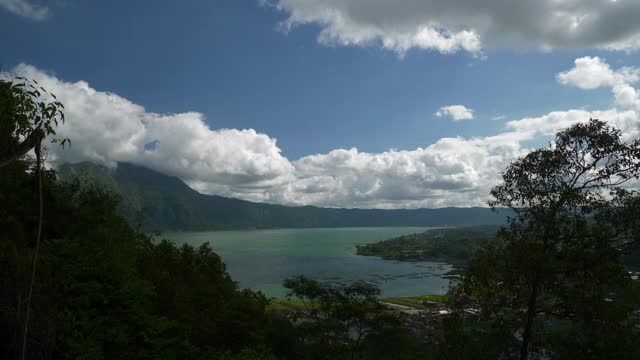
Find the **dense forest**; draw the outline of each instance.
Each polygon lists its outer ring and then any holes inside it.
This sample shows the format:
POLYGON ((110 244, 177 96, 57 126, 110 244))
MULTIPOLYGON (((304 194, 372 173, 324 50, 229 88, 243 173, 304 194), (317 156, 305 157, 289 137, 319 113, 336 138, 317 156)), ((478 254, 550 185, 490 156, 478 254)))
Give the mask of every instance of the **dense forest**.
POLYGON ((202 194, 190 188, 180 179, 162 174, 152 170, 122 162, 113 170, 90 163, 77 164, 62 164, 58 170, 59 177, 66 181, 78 176, 85 183, 97 185, 117 194, 121 199, 122 210, 126 217, 135 222, 141 212, 144 214, 143 230, 152 230, 194 231, 203 230, 252 228, 352 227, 389 226, 451 226, 489 224, 502 224, 511 212, 505 208, 496 213, 486 208, 399 209, 397 210, 323 208, 311 206, 294 207, 251 202, 238 199, 202 194))
MULTIPOLYGON (((227 273, 219 257, 206 245, 196 249, 185 245, 179 248, 166 241, 159 241, 131 227, 118 212, 116 198, 102 189, 88 188, 77 183, 57 183, 53 171, 43 173, 44 220, 36 280, 33 286, 27 343, 28 358, 131 358, 168 358, 253 359, 285 358, 290 359, 341 358, 342 354, 364 353, 369 346, 381 346, 381 338, 354 348, 341 343, 342 337, 322 330, 329 325, 325 319, 315 327, 297 328, 278 312, 267 311, 268 300, 259 293, 239 289, 227 273)), ((33 190, 37 183, 32 160, 19 160, 0 169, 1 211, 0 224, 4 230, 0 239, 0 280, 3 291, 0 297, 1 348, 2 358, 19 358, 25 322, 25 309, 36 236, 38 200, 33 190)), ((418 346, 422 345, 391 319, 380 319, 374 323, 382 332, 394 328, 395 339, 402 339, 418 346)), ((345 309, 351 309, 355 300, 341 300, 345 309)), ((372 354, 367 358, 386 358, 372 354)), ((377 303, 374 297, 368 303, 377 303)))
POLYGON ((532 358, 637 359, 640 355, 640 293, 621 257, 638 246, 640 239, 640 196, 627 185, 640 178, 640 140, 630 144, 621 141, 620 132, 597 120, 577 124, 557 134, 553 144, 513 161, 502 175, 502 182, 491 191, 493 209, 511 208, 512 215, 492 240, 481 241, 447 294, 444 315, 428 341, 404 325, 401 316, 384 308, 379 300, 380 290, 368 283, 326 284, 300 276, 283 280, 293 299, 303 302, 306 312, 291 315, 275 309, 262 294, 237 287, 221 260, 209 247, 180 247, 144 233, 141 222, 125 218, 116 197, 108 189, 77 180, 59 181, 55 172, 44 167, 46 155, 42 145, 46 138, 57 141, 50 146, 68 145, 69 139, 56 139, 55 126, 64 121, 63 104, 49 99, 45 90, 23 78, 10 81, 0 80, 0 229, 0 353, 3 358, 160 359, 204 358, 219 359, 485 359, 532 358))

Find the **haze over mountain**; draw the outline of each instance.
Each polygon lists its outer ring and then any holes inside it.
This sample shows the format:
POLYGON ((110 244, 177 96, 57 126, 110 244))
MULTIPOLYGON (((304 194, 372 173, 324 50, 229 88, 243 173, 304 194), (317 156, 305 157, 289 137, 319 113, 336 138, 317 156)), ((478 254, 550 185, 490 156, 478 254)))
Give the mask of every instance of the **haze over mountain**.
POLYGON ((238 199, 202 194, 192 189, 177 177, 173 177, 142 167, 121 162, 114 170, 88 162, 74 164, 64 164, 59 167, 58 174, 61 179, 69 180, 76 176, 84 181, 104 187, 118 194, 122 199, 123 211, 132 222, 142 209, 146 218, 143 227, 149 230, 205 230, 239 228, 289 228, 312 227, 356 227, 389 226, 454 226, 503 223, 507 210, 502 210, 497 214, 486 208, 396 209, 398 210, 325 208, 310 206, 296 207, 252 202, 238 199))

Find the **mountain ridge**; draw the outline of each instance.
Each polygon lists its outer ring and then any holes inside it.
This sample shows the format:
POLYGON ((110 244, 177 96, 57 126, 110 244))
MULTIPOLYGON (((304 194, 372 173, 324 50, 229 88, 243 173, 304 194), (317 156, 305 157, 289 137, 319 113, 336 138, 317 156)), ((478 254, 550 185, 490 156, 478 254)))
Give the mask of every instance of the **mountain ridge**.
POLYGON ((146 219, 143 223, 143 228, 149 230, 176 231, 197 231, 231 229, 268 228, 339 227, 414 226, 451 226, 500 224, 505 221, 508 210, 500 210, 498 214, 488 208, 472 207, 468 208, 400 209, 323 208, 309 205, 301 206, 290 206, 255 202, 216 195, 202 194, 191 188, 177 177, 166 175, 144 167, 121 162, 114 170, 88 162, 72 164, 68 163, 60 165, 57 170, 59 178, 63 181, 68 181, 75 177, 79 177, 85 181, 113 191, 122 198, 122 209, 126 217, 133 222, 139 212, 144 209, 146 219))

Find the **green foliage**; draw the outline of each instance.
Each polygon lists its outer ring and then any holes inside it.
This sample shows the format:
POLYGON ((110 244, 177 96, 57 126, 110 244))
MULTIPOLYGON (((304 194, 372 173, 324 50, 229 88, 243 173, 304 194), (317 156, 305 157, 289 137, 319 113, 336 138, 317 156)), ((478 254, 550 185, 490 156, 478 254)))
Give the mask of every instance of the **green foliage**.
MULTIPOLYGON (((0 167, 4 166, 10 162, 14 161, 24 155, 42 141, 46 136, 52 136, 56 134, 55 127, 64 122, 63 104, 56 100, 55 95, 49 93, 35 81, 30 81, 24 78, 18 77, 11 80, 0 79, 0 167), (53 98, 52 102, 48 98, 53 98)), ((69 143, 69 139, 63 139, 53 138, 52 143, 59 142, 63 147, 69 143)))
MULTIPOLYGON (((41 264, 33 296, 29 354, 33 358, 50 356, 80 358, 138 358, 213 357, 225 352, 234 353, 246 348, 268 347, 269 315, 264 311, 266 302, 262 295, 246 290, 241 291, 229 277, 219 257, 206 245, 196 249, 186 246, 178 248, 166 241, 157 242, 143 233, 136 232, 117 211, 117 200, 103 190, 82 186, 78 183, 58 185, 52 172, 47 172, 45 178, 45 220, 41 253, 41 264)), ((32 191, 35 181, 28 162, 18 161, 0 169, 0 225, 4 230, 0 235, 0 284, 4 290, 0 295, 1 353, 11 358, 17 355, 16 340, 22 326, 26 289, 33 244, 34 223, 38 220, 32 215, 35 207, 32 191)))
POLYGON ((303 276, 286 279, 283 283, 284 287, 290 290, 289 296, 299 299, 306 309, 306 319, 299 326, 302 333, 303 340, 311 349, 312 359, 330 359, 353 358, 363 353, 362 340, 378 326, 381 319, 382 308, 378 300, 380 289, 366 282, 358 281, 347 284, 337 284, 321 283, 303 276))
MULTIPOLYGON (((45 135, 55 135, 55 128, 59 123, 64 122, 63 104, 56 100, 55 95, 49 93, 34 80, 30 81, 21 77, 16 77, 14 81, 2 85, 4 91, 10 92, 10 94, 1 96, 3 109, 11 109, 11 113, 4 116, 11 116, 11 122, 15 124, 14 135, 19 138, 28 136, 37 129, 42 129, 45 135), (51 96, 55 100, 51 101, 45 100, 47 96, 51 96)), ((68 142, 68 140, 63 140, 63 143, 68 142)))
MULTIPOLYGON (((323 283, 301 276, 285 279, 284 286, 290 290, 291 304, 306 309, 297 322, 298 336, 305 345, 295 357, 302 359, 417 359, 430 358, 435 355, 436 347, 427 343, 399 322, 397 314, 386 311, 378 298, 380 291, 376 286, 360 281, 344 284, 323 283)), ((442 299, 439 297, 423 296, 416 300, 421 302, 427 299, 442 299)))
POLYGON ((413 334, 405 327, 388 320, 386 321, 377 323, 363 341, 362 348, 362 359, 377 360, 414 360, 432 359, 436 357, 436 348, 426 343, 413 334))
MULTIPOLYGON (((500 337, 507 340, 502 347, 503 354, 520 353, 520 359, 543 352, 555 354, 572 353, 578 347, 591 358, 607 358, 614 348, 602 344, 631 344, 627 339, 636 335, 630 320, 631 312, 640 306, 637 295, 621 259, 624 250, 640 242, 640 196, 624 187, 629 180, 638 179, 640 172, 640 140, 627 144, 620 140, 620 132, 597 120, 584 124, 577 124, 558 134, 555 143, 548 148, 535 151, 513 162, 503 174, 503 183, 492 190, 492 207, 509 206, 515 213, 507 228, 501 229, 496 239, 480 247, 469 262, 460 282, 451 289, 450 297, 460 312, 466 308, 474 308, 480 311, 480 323, 487 338, 500 337), (590 341, 588 336, 573 337, 549 336, 547 330, 563 320, 568 320, 572 332, 602 337, 602 341, 590 341), (515 343, 511 339, 523 339, 515 343)), ((627 353, 633 353, 636 348, 628 348, 627 353)))
POLYGON ((241 351, 237 353, 227 352, 217 358, 220 360, 278 360, 275 356, 269 352, 262 349, 258 350, 249 348, 246 348, 241 350, 241 351))
POLYGON ((498 227, 493 225, 484 226, 474 226, 455 228, 432 229, 422 233, 406 235, 374 243, 357 246, 357 254, 367 256, 378 256, 384 259, 404 261, 437 260, 442 260, 459 265, 470 258, 475 248, 481 244, 495 237, 498 227))
POLYGON ((262 343, 265 336, 264 331, 266 322, 265 311, 266 299, 260 294, 245 290, 240 291, 228 275, 220 258, 205 244, 197 250, 185 245, 179 249, 167 241, 163 241, 156 245, 150 247, 149 256, 143 259, 141 266, 148 279, 152 283, 156 293, 153 304, 155 314, 168 319, 173 319, 173 323, 167 333, 171 339, 185 351, 193 351, 192 355, 198 357, 221 348, 238 351, 245 347, 262 343))

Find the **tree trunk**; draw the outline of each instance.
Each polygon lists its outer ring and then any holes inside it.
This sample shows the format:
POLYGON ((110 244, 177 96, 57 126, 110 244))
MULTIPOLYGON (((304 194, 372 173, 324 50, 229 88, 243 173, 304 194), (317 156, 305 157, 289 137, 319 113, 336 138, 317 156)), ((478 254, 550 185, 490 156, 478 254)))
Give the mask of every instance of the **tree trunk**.
POLYGON ((527 310, 527 317, 523 333, 520 355, 520 360, 527 360, 529 353, 529 346, 531 337, 531 333, 533 325, 535 318, 538 282, 537 279, 534 282, 531 293, 529 298, 527 310))
POLYGON ((39 212, 37 234, 33 258, 31 278, 28 294, 26 307, 25 312, 26 310, 22 350, 22 360, 27 358, 26 351, 27 353, 28 330, 30 317, 31 303, 36 274, 40 241, 41 241, 42 228, 43 224, 43 200, 42 177, 42 165, 41 138, 40 141, 35 144, 36 164, 36 172, 38 184, 39 212))

